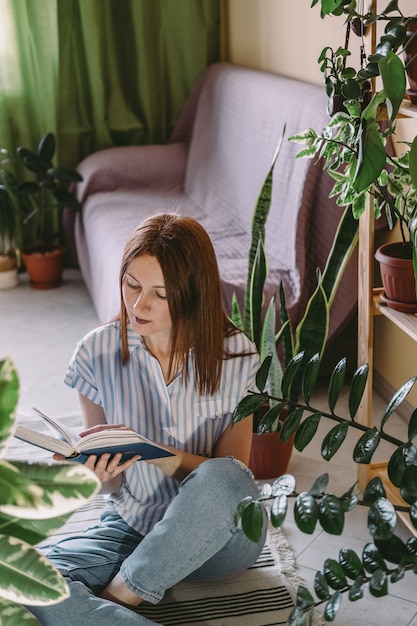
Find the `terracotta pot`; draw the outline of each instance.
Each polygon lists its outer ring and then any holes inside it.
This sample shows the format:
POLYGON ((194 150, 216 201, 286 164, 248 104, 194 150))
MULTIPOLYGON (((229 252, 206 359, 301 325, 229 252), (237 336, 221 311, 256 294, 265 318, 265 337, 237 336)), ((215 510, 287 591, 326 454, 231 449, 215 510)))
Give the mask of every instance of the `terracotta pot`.
POLYGON ((416 283, 414 275, 412 257, 412 249, 411 244, 400 242, 383 244, 376 252, 375 257, 380 265, 380 270, 384 293, 382 298, 389 307, 400 311, 411 312, 417 311, 416 283))
MULTIPOLYGON (((413 104, 417 104, 417 57, 406 69, 409 85, 409 89, 407 90, 407 94, 413 104)), ((404 62, 406 66, 412 58, 417 54, 417 35, 415 35, 410 44, 408 44, 404 53, 404 62)), ((417 30, 417 20, 407 26, 407 41, 414 35, 417 30)))
POLYGON ((62 278, 64 263, 65 248, 61 247, 48 251, 40 251, 36 249, 25 249, 22 253, 23 260, 30 279, 30 286, 36 289, 48 289, 57 287, 62 284, 62 278))
POLYGON ((293 449, 293 437, 286 443, 282 443, 278 432, 268 433, 261 435, 252 433, 252 445, 249 466, 256 479, 269 479, 276 478, 286 473, 293 449))
POLYGON ((16 257, 11 257, 7 255, 0 255, 0 289, 5 289, 12 288, 17 286, 19 282, 18 274, 17 261, 16 257))

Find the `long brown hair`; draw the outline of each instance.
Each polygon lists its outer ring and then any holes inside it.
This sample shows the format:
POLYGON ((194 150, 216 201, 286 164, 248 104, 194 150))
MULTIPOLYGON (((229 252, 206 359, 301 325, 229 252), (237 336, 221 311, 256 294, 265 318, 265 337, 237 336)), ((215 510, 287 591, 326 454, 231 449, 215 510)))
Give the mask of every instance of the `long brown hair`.
POLYGON ((168 376, 171 375, 174 362, 181 364, 185 383, 188 377, 188 351, 193 348, 197 387, 200 393, 212 395, 219 387, 223 361, 225 356, 224 337, 238 331, 222 309, 220 277, 215 253, 210 239, 204 228, 194 219, 174 213, 152 215, 141 223, 134 231, 126 243, 120 271, 120 286, 121 304, 120 323, 122 347, 122 361, 125 365, 129 359, 127 336, 128 318, 122 295, 122 285, 128 266, 139 255, 149 255, 155 257, 160 265, 164 278, 168 304, 172 322, 172 344, 168 376))

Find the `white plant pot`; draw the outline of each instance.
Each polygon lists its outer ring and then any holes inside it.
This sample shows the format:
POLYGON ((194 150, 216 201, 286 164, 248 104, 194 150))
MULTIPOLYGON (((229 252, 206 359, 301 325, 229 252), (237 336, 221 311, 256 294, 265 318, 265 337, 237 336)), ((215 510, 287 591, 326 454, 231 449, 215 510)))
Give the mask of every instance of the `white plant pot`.
POLYGON ((16 287, 19 283, 19 278, 17 268, 5 271, 0 271, 0 290, 12 288, 16 287))

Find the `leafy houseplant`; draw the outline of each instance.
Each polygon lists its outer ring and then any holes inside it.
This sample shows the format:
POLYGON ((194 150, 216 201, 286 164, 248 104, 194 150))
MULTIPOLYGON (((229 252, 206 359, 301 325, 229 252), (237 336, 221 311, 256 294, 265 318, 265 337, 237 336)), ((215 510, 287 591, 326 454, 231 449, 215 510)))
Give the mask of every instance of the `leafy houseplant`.
MULTIPOLYGON (((255 399, 248 414, 254 415, 251 465, 257 477, 270 477, 270 468, 260 469, 254 467, 257 446, 262 445, 262 437, 256 436, 268 434, 268 439, 272 439, 272 456, 271 461, 283 459, 283 464, 275 465, 278 471, 285 471, 290 458, 292 443, 290 436, 285 434, 284 424, 287 418, 285 407, 273 398, 281 393, 283 368, 296 353, 302 350, 305 355, 305 362, 316 353, 322 357, 327 340, 330 308, 332 304, 345 267, 356 245, 358 236, 358 225, 350 210, 345 210, 342 216, 322 275, 318 274, 318 285, 307 304, 305 315, 296 328, 293 328, 287 312, 283 285, 279 286, 280 316, 280 328, 277 333, 277 296, 273 296, 267 305, 265 314, 263 319, 264 287, 267 274, 267 262, 264 249, 265 227, 271 204, 273 173, 285 132, 285 127, 257 200, 252 218, 252 239, 248 257, 248 271, 246 288, 244 296, 244 308, 242 316, 236 297, 232 301, 232 320, 256 345, 260 355, 260 363, 269 362, 267 377, 265 383, 270 394, 268 401, 255 399), (277 454, 276 449, 280 442, 287 448, 277 454), (279 357, 278 350, 282 343, 282 353, 279 357)), ((302 390, 294 384, 293 391, 293 399, 297 398, 302 390)), ((264 457, 268 452, 263 451, 258 455, 264 457)))
POLYGON ((18 275, 17 271, 18 263, 18 250, 20 242, 20 220, 19 205, 15 193, 17 184, 10 159, 7 150, 1 148, 0 153, 0 288, 6 288, 18 285, 18 275))
POLYGON ((2 626, 12 626, 19 624, 34 625, 40 623, 22 606, 55 604, 68 596, 68 588, 62 576, 49 561, 36 550, 35 545, 61 527, 72 512, 84 503, 100 489, 100 483, 93 473, 81 464, 49 464, 7 460, 7 444, 12 434, 19 389, 19 380, 12 362, 4 358, 0 363, 0 480, 2 487, 0 491, 0 610, 2 626))
POLYGON ((63 255, 65 250, 60 241, 58 233, 48 234, 48 217, 55 214, 66 206, 77 212, 81 208, 76 198, 67 188, 69 183, 82 181, 81 175, 75 170, 53 166, 53 161, 56 145, 54 133, 47 133, 40 141, 36 153, 27 148, 21 147, 17 148, 17 156, 25 168, 35 175, 35 180, 29 180, 19 183, 17 190, 18 196, 25 199, 24 205, 26 212, 24 223, 35 219, 35 242, 30 248, 23 250, 23 258, 27 269, 30 275, 32 262, 36 263, 35 270, 47 259, 51 261, 58 261, 58 276, 53 275, 38 279, 32 272, 31 281, 32 286, 39 288, 46 288, 60 285, 63 266, 63 255))
POLYGON ((368 79, 380 75, 383 88, 374 93, 368 105, 364 109, 359 98, 352 98, 344 103, 346 112, 337 112, 319 133, 311 128, 289 139, 305 144, 298 157, 323 158, 325 168, 336 181, 331 194, 340 206, 351 206, 356 219, 363 214, 369 201, 376 219, 384 213, 391 227, 398 219, 404 242, 410 241, 415 273, 417 278, 416 226, 417 156, 417 141, 405 145, 405 152, 400 156, 392 156, 391 141, 395 133, 395 124, 406 90, 406 69, 402 60, 402 54, 406 41, 406 27, 409 22, 415 20, 416 16, 405 18, 399 10, 397 1, 391 2, 382 14, 376 14, 371 9, 362 16, 356 12, 356 2, 342 2, 330 3, 322 0, 322 13, 332 12, 336 4, 339 14, 348 14, 348 18, 355 16, 368 23, 386 19, 387 25, 374 54, 369 57, 367 66, 356 73, 359 79, 368 79))
MULTIPOLYGON (((368 465, 382 440, 388 442, 395 448, 388 463, 388 475, 390 486, 400 490, 405 506, 394 506, 390 501, 380 477, 371 478, 361 495, 355 491, 356 483, 340 496, 326 492, 329 478, 327 473, 314 480, 308 492, 296 493, 296 479, 290 475, 281 476, 272 485, 264 485, 257 498, 247 498, 241 502, 236 513, 236 520, 253 542, 260 539, 262 528, 262 502, 268 499, 273 499, 270 515, 272 525, 277 528, 283 525, 288 509, 290 498, 294 498, 294 519, 297 526, 303 533, 312 534, 318 522, 324 531, 336 535, 342 535, 349 512, 359 504, 369 508, 367 528, 372 540, 364 543, 361 556, 347 546, 340 550, 338 560, 327 558, 315 576, 314 585, 315 598, 307 588, 299 586, 296 605, 287 622, 290 626, 306 626, 314 608, 324 605, 325 621, 333 621, 340 607, 344 593, 351 602, 362 598, 366 584, 371 594, 377 597, 388 595, 390 585, 402 579, 406 572, 417 574, 417 539, 414 535, 404 542, 396 533, 398 511, 408 516, 413 527, 417 530, 417 449, 413 441, 417 434, 417 410, 413 411, 408 424, 408 437, 406 441, 397 440, 386 432, 387 423, 417 380, 417 376, 412 377, 395 393, 385 410, 379 427, 368 427, 356 421, 356 416, 367 382, 368 366, 364 365, 358 368, 351 379, 348 402, 349 417, 343 417, 335 410, 346 379, 346 360, 342 359, 333 370, 328 387, 328 412, 316 407, 311 399, 318 373, 318 355, 310 360, 302 375, 302 399, 295 403, 290 400, 292 386, 303 356, 298 353, 284 371, 282 393, 275 401, 290 407, 291 416, 285 423, 286 430, 295 433, 295 447, 302 452, 316 434, 320 422, 324 419, 334 423, 324 437, 321 448, 322 458, 329 462, 343 443, 349 429, 356 429, 361 435, 354 447, 352 456, 355 463, 368 465)), ((268 395, 263 388, 269 363, 265 361, 258 373, 257 389, 240 402, 233 415, 233 423, 245 418, 250 404, 257 400, 263 402, 268 395)))

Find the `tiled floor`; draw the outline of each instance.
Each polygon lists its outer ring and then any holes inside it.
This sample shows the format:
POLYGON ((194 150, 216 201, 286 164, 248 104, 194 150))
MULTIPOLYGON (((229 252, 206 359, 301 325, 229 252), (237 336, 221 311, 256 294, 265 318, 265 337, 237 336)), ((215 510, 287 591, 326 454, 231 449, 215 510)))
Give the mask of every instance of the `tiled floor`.
MULTIPOLYGON (((62 287, 48 291, 35 291, 30 288, 23 274, 19 288, 0 292, 0 358, 9 355, 13 360, 20 376, 21 392, 18 410, 20 414, 29 414, 33 405, 55 416, 78 414, 77 394, 65 386, 62 381, 66 365, 78 340, 88 331, 99 323, 88 295, 77 270, 66 270, 62 287)), ((353 604, 345 598, 334 622, 335 626, 371 626, 376 625, 417 626, 417 606, 416 579, 414 575, 407 575, 404 580, 390 586, 391 594, 385 598, 375 599, 367 594, 366 598, 353 604)), ((311 585, 316 569, 320 569, 325 557, 337 558, 339 548, 348 545, 359 550, 367 540, 366 511, 360 507, 349 514, 343 538, 331 536, 317 529, 311 536, 300 533, 297 529, 290 512, 284 528, 296 554, 300 574, 311 585)), ((294 450, 289 469, 297 478, 297 491, 303 491, 310 487, 315 477, 325 472, 330 474, 330 486, 334 493, 341 495, 356 481, 356 468, 350 459, 352 450, 352 438, 347 439, 330 464, 320 459, 320 438, 318 434, 313 441, 301 454, 294 450)), ((384 406, 380 399, 375 398, 375 413, 381 415, 380 408, 384 406)), ((399 432, 405 427, 399 418, 393 428, 399 432)), ((318 394, 318 402, 323 403, 323 394, 318 394)), ((404 536, 409 536, 406 530, 402 529, 404 536)))

